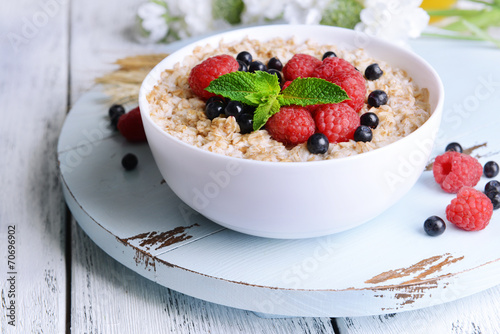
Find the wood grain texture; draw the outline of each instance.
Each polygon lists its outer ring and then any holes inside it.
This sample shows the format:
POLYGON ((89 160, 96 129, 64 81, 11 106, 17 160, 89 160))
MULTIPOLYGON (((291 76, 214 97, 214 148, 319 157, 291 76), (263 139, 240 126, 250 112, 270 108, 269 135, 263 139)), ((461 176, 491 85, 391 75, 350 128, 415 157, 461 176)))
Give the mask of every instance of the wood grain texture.
POLYGON ((299 318, 263 319, 250 312, 222 306, 181 294, 148 280, 115 261, 94 244, 75 223, 72 227, 73 252, 72 263, 73 270, 72 315, 72 332, 79 333, 175 333, 181 334, 206 333, 230 334, 239 333, 285 334, 294 333, 334 333, 330 318, 299 318))
POLYGON ((59 183, 56 153, 57 140, 67 109, 67 81, 68 7, 66 3, 32 1, 14 2, 2 1, 0 5, 0 71, 2 78, 0 85, 1 116, 0 129, 0 209, 0 252, 2 276, 1 291, 2 307, 0 313, 0 333, 64 333, 66 326, 66 299, 65 242, 65 208, 59 183), (16 327, 7 324, 5 303, 10 302, 5 274, 7 270, 7 225, 15 225, 16 251, 16 327))

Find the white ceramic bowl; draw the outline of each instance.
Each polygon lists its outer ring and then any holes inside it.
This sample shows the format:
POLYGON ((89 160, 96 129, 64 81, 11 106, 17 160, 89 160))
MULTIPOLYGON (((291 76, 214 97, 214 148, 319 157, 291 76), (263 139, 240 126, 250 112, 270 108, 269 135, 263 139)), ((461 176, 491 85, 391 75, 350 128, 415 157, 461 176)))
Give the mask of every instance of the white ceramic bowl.
POLYGON ((151 150, 160 171, 169 186, 184 202, 203 215, 221 225, 231 229, 252 235, 275 238, 305 238, 326 235, 350 229, 374 218, 399 200, 415 183, 426 165, 441 118, 444 95, 442 83, 436 72, 423 59, 411 52, 388 43, 350 30, 325 26, 272 25, 236 30, 206 38, 185 47, 170 55, 156 66, 143 82, 140 92, 139 102, 145 130, 151 150), (170 136, 152 121, 146 96, 158 82, 161 73, 190 54, 195 46, 210 44, 215 46, 222 38, 226 41, 240 40, 246 36, 263 41, 276 37, 288 38, 294 36, 299 40, 312 39, 320 43, 341 45, 348 49, 363 47, 374 59, 386 61, 393 66, 405 69, 418 85, 429 89, 432 115, 425 124, 408 136, 394 143, 373 151, 349 157, 325 161, 309 162, 264 162, 230 157, 202 150, 170 136))

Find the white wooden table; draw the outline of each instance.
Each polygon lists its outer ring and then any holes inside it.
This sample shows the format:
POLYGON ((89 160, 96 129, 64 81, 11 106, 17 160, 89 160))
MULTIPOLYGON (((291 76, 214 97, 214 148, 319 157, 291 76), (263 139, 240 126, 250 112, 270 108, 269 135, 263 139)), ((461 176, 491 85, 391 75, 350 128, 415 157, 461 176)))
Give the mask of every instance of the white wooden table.
MULTIPOLYGON (((298 333, 500 333, 500 287, 496 287, 457 301, 420 310, 391 315, 356 318, 302 318, 262 319, 250 312, 228 308, 188 297, 151 282, 115 261, 94 244, 79 227, 65 207, 58 177, 56 143, 67 112, 79 97, 92 87, 94 78, 115 68, 111 65, 116 59, 129 55, 165 51, 161 46, 146 46, 138 44, 129 36, 137 3, 131 0, 81 1, 46 1, 0 2, 0 119, 0 208, 1 300, 0 333, 298 333), (15 237, 15 252, 8 253, 9 234, 15 237), (8 323, 15 317, 14 326, 8 323)), ((470 48, 479 47, 477 43, 471 43, 470 48)))

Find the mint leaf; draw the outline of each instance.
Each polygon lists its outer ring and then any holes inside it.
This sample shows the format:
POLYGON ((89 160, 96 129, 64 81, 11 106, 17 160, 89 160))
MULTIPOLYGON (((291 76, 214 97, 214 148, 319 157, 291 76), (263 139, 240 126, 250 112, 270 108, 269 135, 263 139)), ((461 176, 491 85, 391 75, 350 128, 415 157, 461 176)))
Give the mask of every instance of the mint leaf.
POLYGON ((265 101, 262 100, 263 97, 276 96, 280 90, 279 82, 277 76, 261 71, 253 73, 238 71, 235 72, 227 73, 213 80, 206 89, 209 92, 250 105, 257 106, 265 101))
POLYGON ((253 121, 253 127, 254 131, 256 131, 266 124, 267 120, 273 115, 280 111, 280 105, 277 100, 276 96, 271 96, 266 103, 259 105, 255 111, 253 121))
POLYGON ((279 103, 283 106, 290 105, 297 105, 304 106, 318 104, 340 103, 341 102, 350 99, 346 92, 339 86, 323 79, 317 78, 296 78, 283 92, 279 99, 279 103))

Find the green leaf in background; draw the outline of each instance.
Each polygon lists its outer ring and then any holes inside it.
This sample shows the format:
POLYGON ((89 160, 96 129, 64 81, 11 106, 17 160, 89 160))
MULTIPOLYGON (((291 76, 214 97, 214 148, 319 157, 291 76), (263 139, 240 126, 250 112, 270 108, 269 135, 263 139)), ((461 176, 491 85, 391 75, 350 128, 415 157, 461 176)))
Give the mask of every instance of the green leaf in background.
POLYGON ((264 104, 259 105, 255 111, 253 121, 253 127, 254 131, 256 131, 266 124, 267 120, 273 115, 280 111, 280 105, 277 100, 276 96, 273 96, 264 104))
POLYGON ((349 97, 345 91, 339 86, 323 79, 317 78, 298 78, 293 81, 282 93, 279 97, 279 101, 281 105, 298 105, 302 106, 318 104, 339 103, 349 99, 349 97))
MULTIPOLYGON (((241 23, 241 15, 244 9, 244 2, 241 0, 214 0, 212 4, 212 17, 215 19, 221 19, 233 25, 241 23)), ((192 1, 190 0, 180 0, 183 1, 192 1)))
POLYGON ((353 28, 360 20, 360 13, 364 6, 359 2, 355 0, 331 0, 326 6, 322 14, 321 24, 341 27, 348 28, 353 28))

